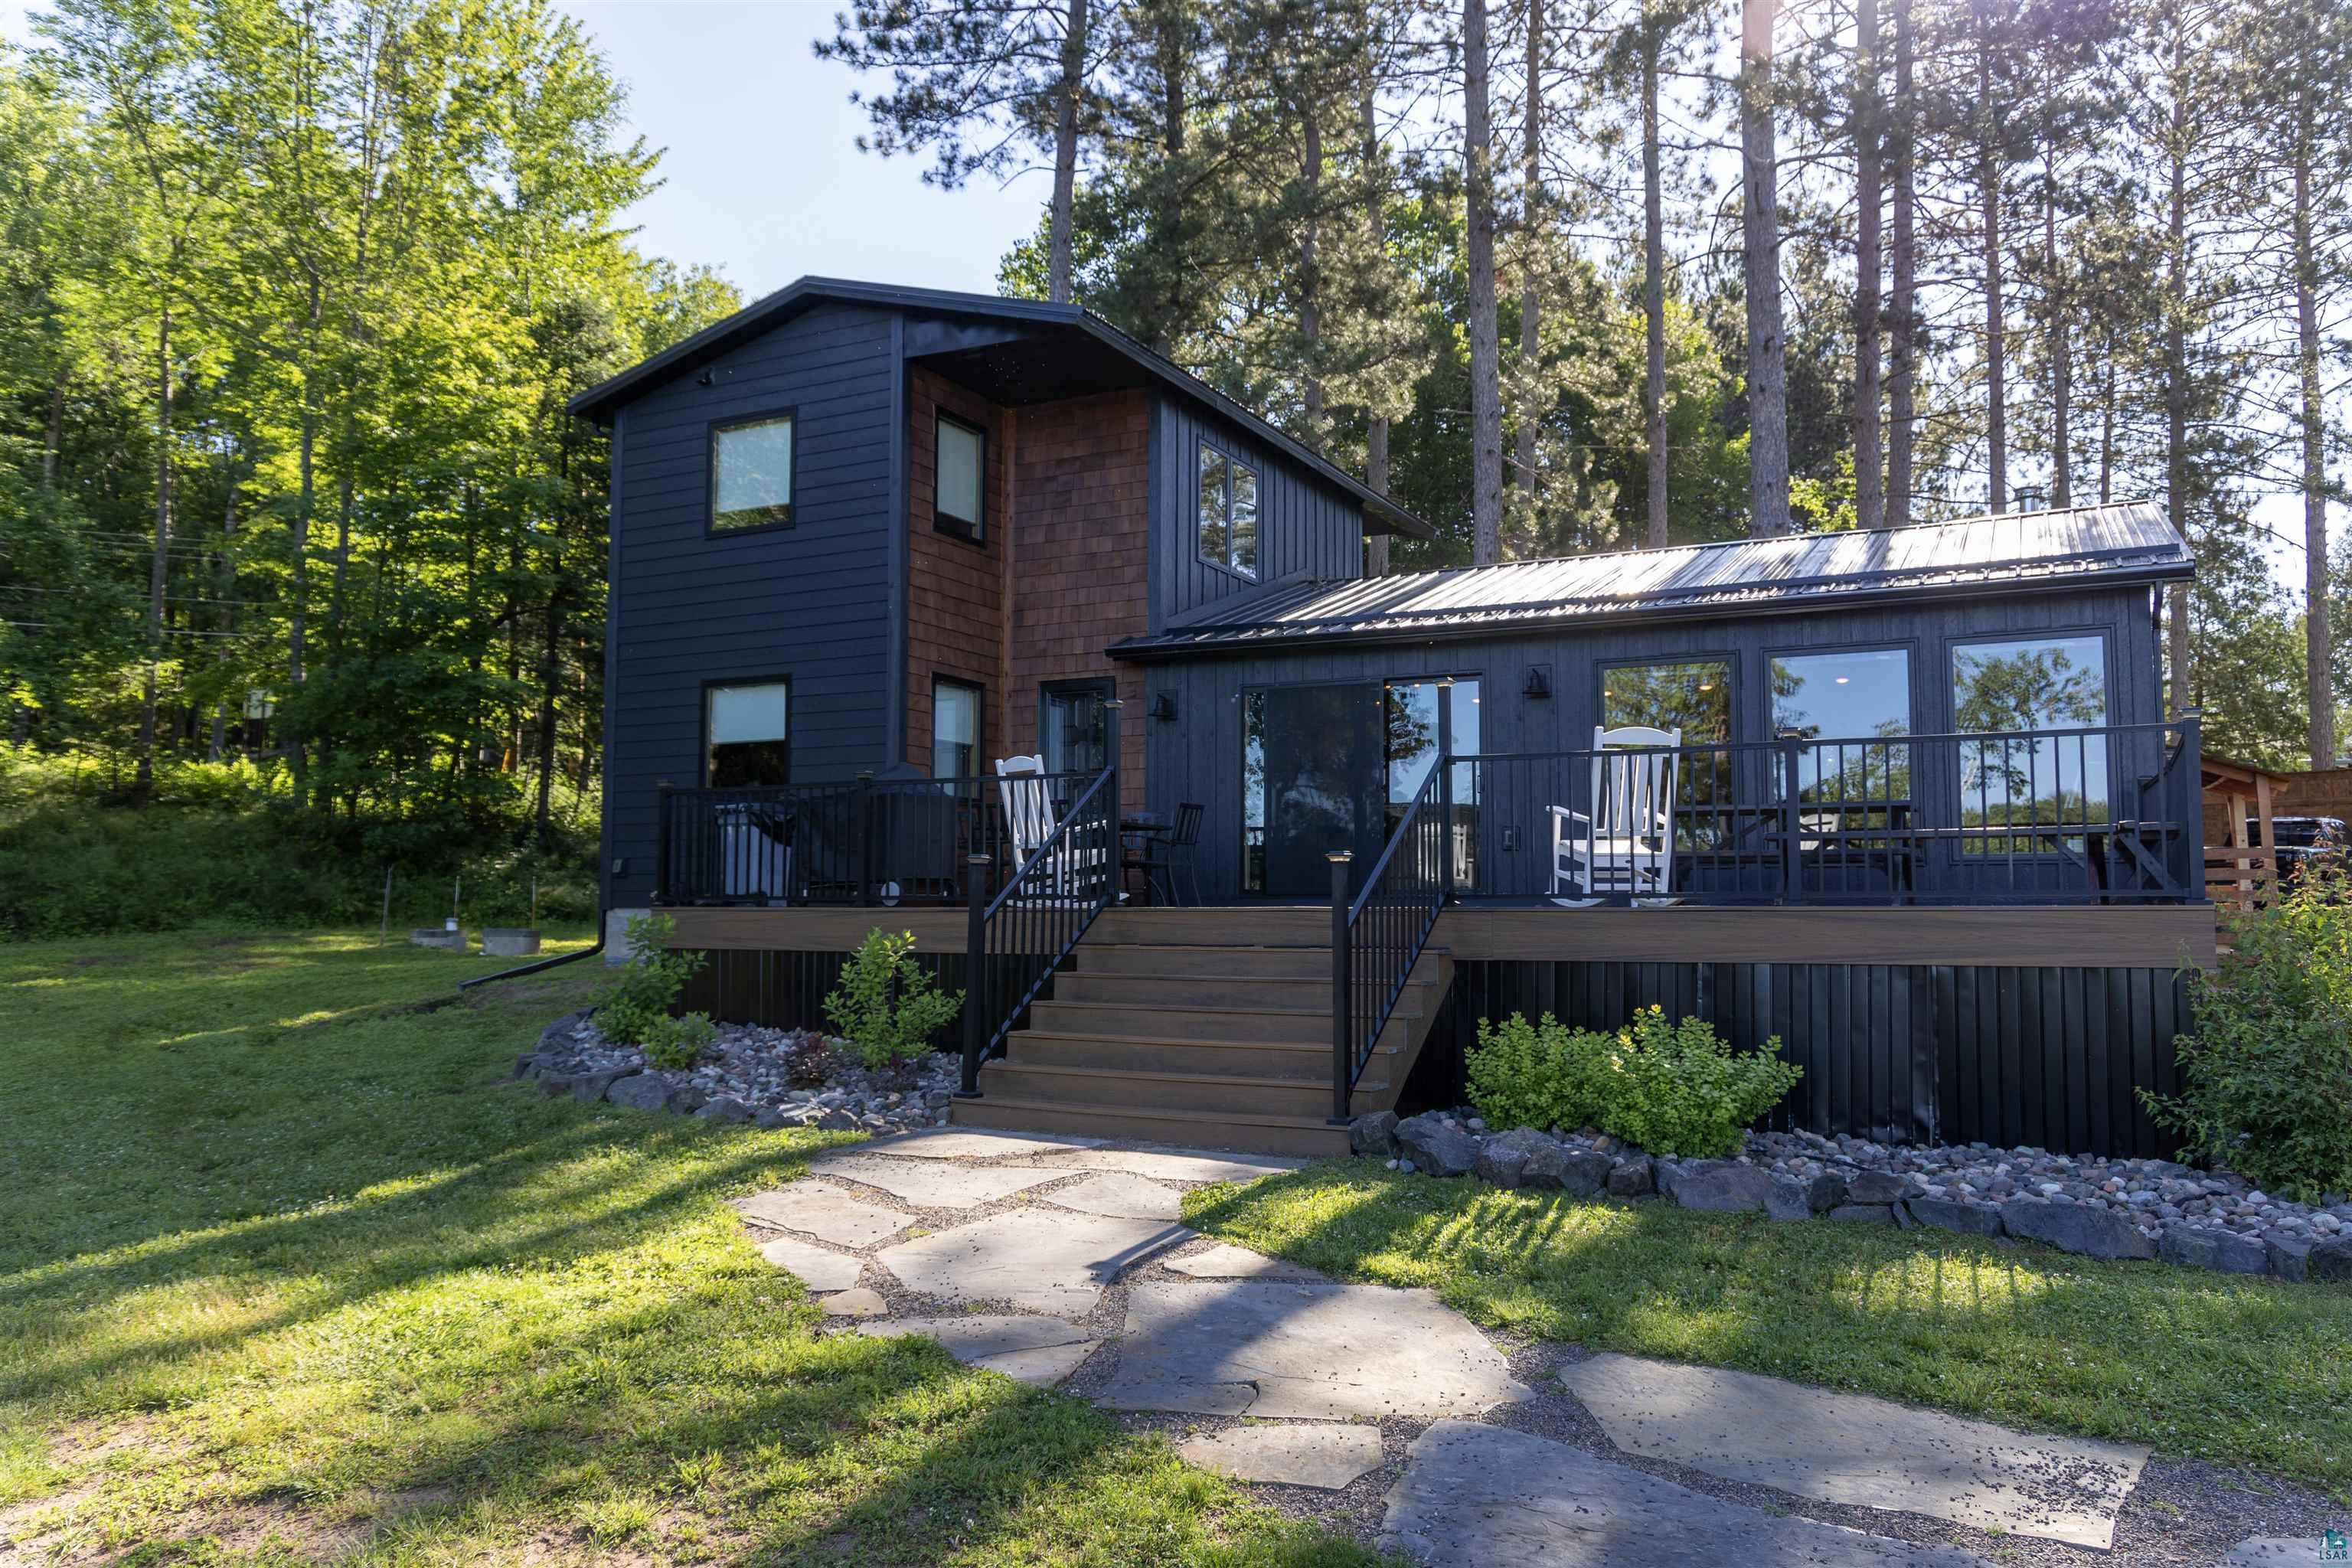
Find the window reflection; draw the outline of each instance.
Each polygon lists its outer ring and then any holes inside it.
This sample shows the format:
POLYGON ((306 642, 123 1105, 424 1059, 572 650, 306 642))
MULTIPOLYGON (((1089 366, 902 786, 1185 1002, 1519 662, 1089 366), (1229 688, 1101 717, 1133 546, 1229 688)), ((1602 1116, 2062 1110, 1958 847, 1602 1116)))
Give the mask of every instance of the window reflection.
POLYGON ((2100 733, 2066 733, 2101 728, 2107 722, 2105 639, 2098 635, 1959 644, 1951 648, 1954 727, 1958 731, 2003 736, 1960 747, 1961 816, 1967 851, 2001 854, 2083 852, 2083 837, 2057 833, 2011 834, 1988 830, 2021 825, 2088 827, 2105 824, 2110 816, 2107 739, 2100 733))

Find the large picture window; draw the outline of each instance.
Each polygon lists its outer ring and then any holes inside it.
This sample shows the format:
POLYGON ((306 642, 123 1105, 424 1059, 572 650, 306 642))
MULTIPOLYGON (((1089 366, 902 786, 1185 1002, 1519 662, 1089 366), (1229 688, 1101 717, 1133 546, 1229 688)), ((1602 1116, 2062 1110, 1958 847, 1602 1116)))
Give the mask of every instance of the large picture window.
POLYGON ((1601 725, 1608 730, 1637 725, 1681 732, 1683 745, 1727 745, 1731 740, 1731 689, 1729 667, 1723 661, 1694 661, 1680 663, 1612 666, 1602 668, 1601 725))
POLYGON ((709 685, 705 689, 705 784, 714 788, 780 785, 790 783, 789 689, 785 680, 709 685))
POLYGON ((1909 653, 1897 648, 1793 653, 1774 657, 1770 666, 1773 734, 1817 743, 1801 747, 1797 753, 1800 798, 1849 804, 1909 801, 1911 747, 1893 742, 1913 732, 1909 653))
POLYGON ((932 711, 932 772, 935 778, 974 777, 981 773, 982 692, 977 686, 940 677, 934 680, 932 711))
POLYGON ((1967 849, 2004 855, 2081 849, 2081 838, 2060 833, 2007 834, 1989 830, 2017 825, 2084 827, 2105 824, 2110 814, 2106 737, 2102 733, 2064 733, 2103 729, 2108 720, 2105 638, 2094 634, 2063 637, 1955 644, 1951 648, 1954 730, 2003 737, 1960 747, 1961 816, 1964 826, 1980 830, 1962 842, 1967 849))
POLYGON ((941 414, 935 423, 935 527, 976 541, 984 533, 985 437, 978 427, 941 414))
POLYGON ((1205 441, 1199 447, 1198 479, 1197 542, 1201 558, 1254 580, 1258 576, 1258 470, 1205 441))
POLYGON ((794 416, 788 412, 712 426, 710 452, 710 527, 714 531, 790 525, 793 521, 794 416))

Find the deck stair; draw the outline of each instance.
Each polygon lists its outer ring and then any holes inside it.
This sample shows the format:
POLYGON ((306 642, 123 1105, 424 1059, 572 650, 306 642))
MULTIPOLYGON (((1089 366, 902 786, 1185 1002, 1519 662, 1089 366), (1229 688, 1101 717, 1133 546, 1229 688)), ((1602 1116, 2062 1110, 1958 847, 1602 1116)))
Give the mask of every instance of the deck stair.
MULTIPOLYGON (((958 1125, 1114 1137, 1270 1153, 1335 1155, 1347 1153, 1346 1129, 1332 1126, 1329 915, 1324 910, 1107 910, 999 1058, 982 1067, 980 1100, 956 1101, 950 1120, 958 1125)), ((1433 949, 1422 955, 1356 1089, 1352 1107, 1358 1114, 1391 1108, 1452 984, 1449 955, 1433 949)))

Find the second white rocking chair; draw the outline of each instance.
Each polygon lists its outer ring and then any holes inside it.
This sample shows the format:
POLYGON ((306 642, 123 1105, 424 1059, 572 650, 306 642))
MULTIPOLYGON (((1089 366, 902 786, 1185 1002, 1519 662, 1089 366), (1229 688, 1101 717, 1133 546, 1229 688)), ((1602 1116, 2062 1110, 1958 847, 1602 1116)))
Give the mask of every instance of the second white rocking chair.
POLYGON ((1555 902, 1571 906, 1595 904, 1612 896, 1629 896, 1640 903, 1671 902, 1675 846, 1672 813, 1678 783, 1680 731, 1629 726, 1594 731, 1591 776, 1591 814, 1555 805, 1550 807, 1553 867, 1550 895, 1555 902))

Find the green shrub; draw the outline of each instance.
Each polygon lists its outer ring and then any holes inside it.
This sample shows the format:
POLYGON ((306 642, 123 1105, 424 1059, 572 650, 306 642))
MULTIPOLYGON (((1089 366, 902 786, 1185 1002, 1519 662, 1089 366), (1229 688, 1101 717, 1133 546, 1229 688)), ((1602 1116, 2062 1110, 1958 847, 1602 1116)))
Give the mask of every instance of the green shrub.
POLYGON ((1735 1054, 1705 1019, 1693 1016, 1670 1025, 1661 1006, 1639 1010, 1629 1027, 1613 1035, 1566 1027, 1548 1014, 1534 1026, 1517 1013, 1500 1025, 1483 1020, 1467 1067, 1470 1100, 1488 1123, 1500 1127, 1595 1127, 1656 1154, 1719 1158, 1738 1151, 1748 1126, 1784 1098, 1802 1071, 1781 1058, 1777 1037, 1757 1054, 1735 1054))
POLYGON ((708 1016, 698 1012, 675 1018, 670 1015, 688 980, 705 963, 705 954, 670 950, 666 944, 674 931, 674 922, 667 915, 636 915, 628 920, 625 932, 634 955, 594 996, 595 1021, 605 1037, 615 1043, 639 1046, 656 1066, 670 1068, 688 1068, 713 1037, 714 1028, 708 1016))
POLYGON ((2140 1091, 2154 1121, 2186 1136, 2194 1152, 2233 1169, 2265 1189, 2307 1202, 2352 1189, 2352 870, 2339 855, 2307 864, 2294 887, 2269 908, 2241 915, 2231 927, 2234 952, 2214 973, 2195 974, 2190 981, 2191 1032, 2174 1041, 2181 1090, 2171 1098, 2140 1091))
POLYGON ((826 1016, 870 1070, 901 1064, 927 1049, 931 1036, 960 1014, 964 994, 942 994, 912 957, 915 940, 910 931, 893 934, 877 928, 870 931, 844 967, 839 986, 825 998, 826 1016))

